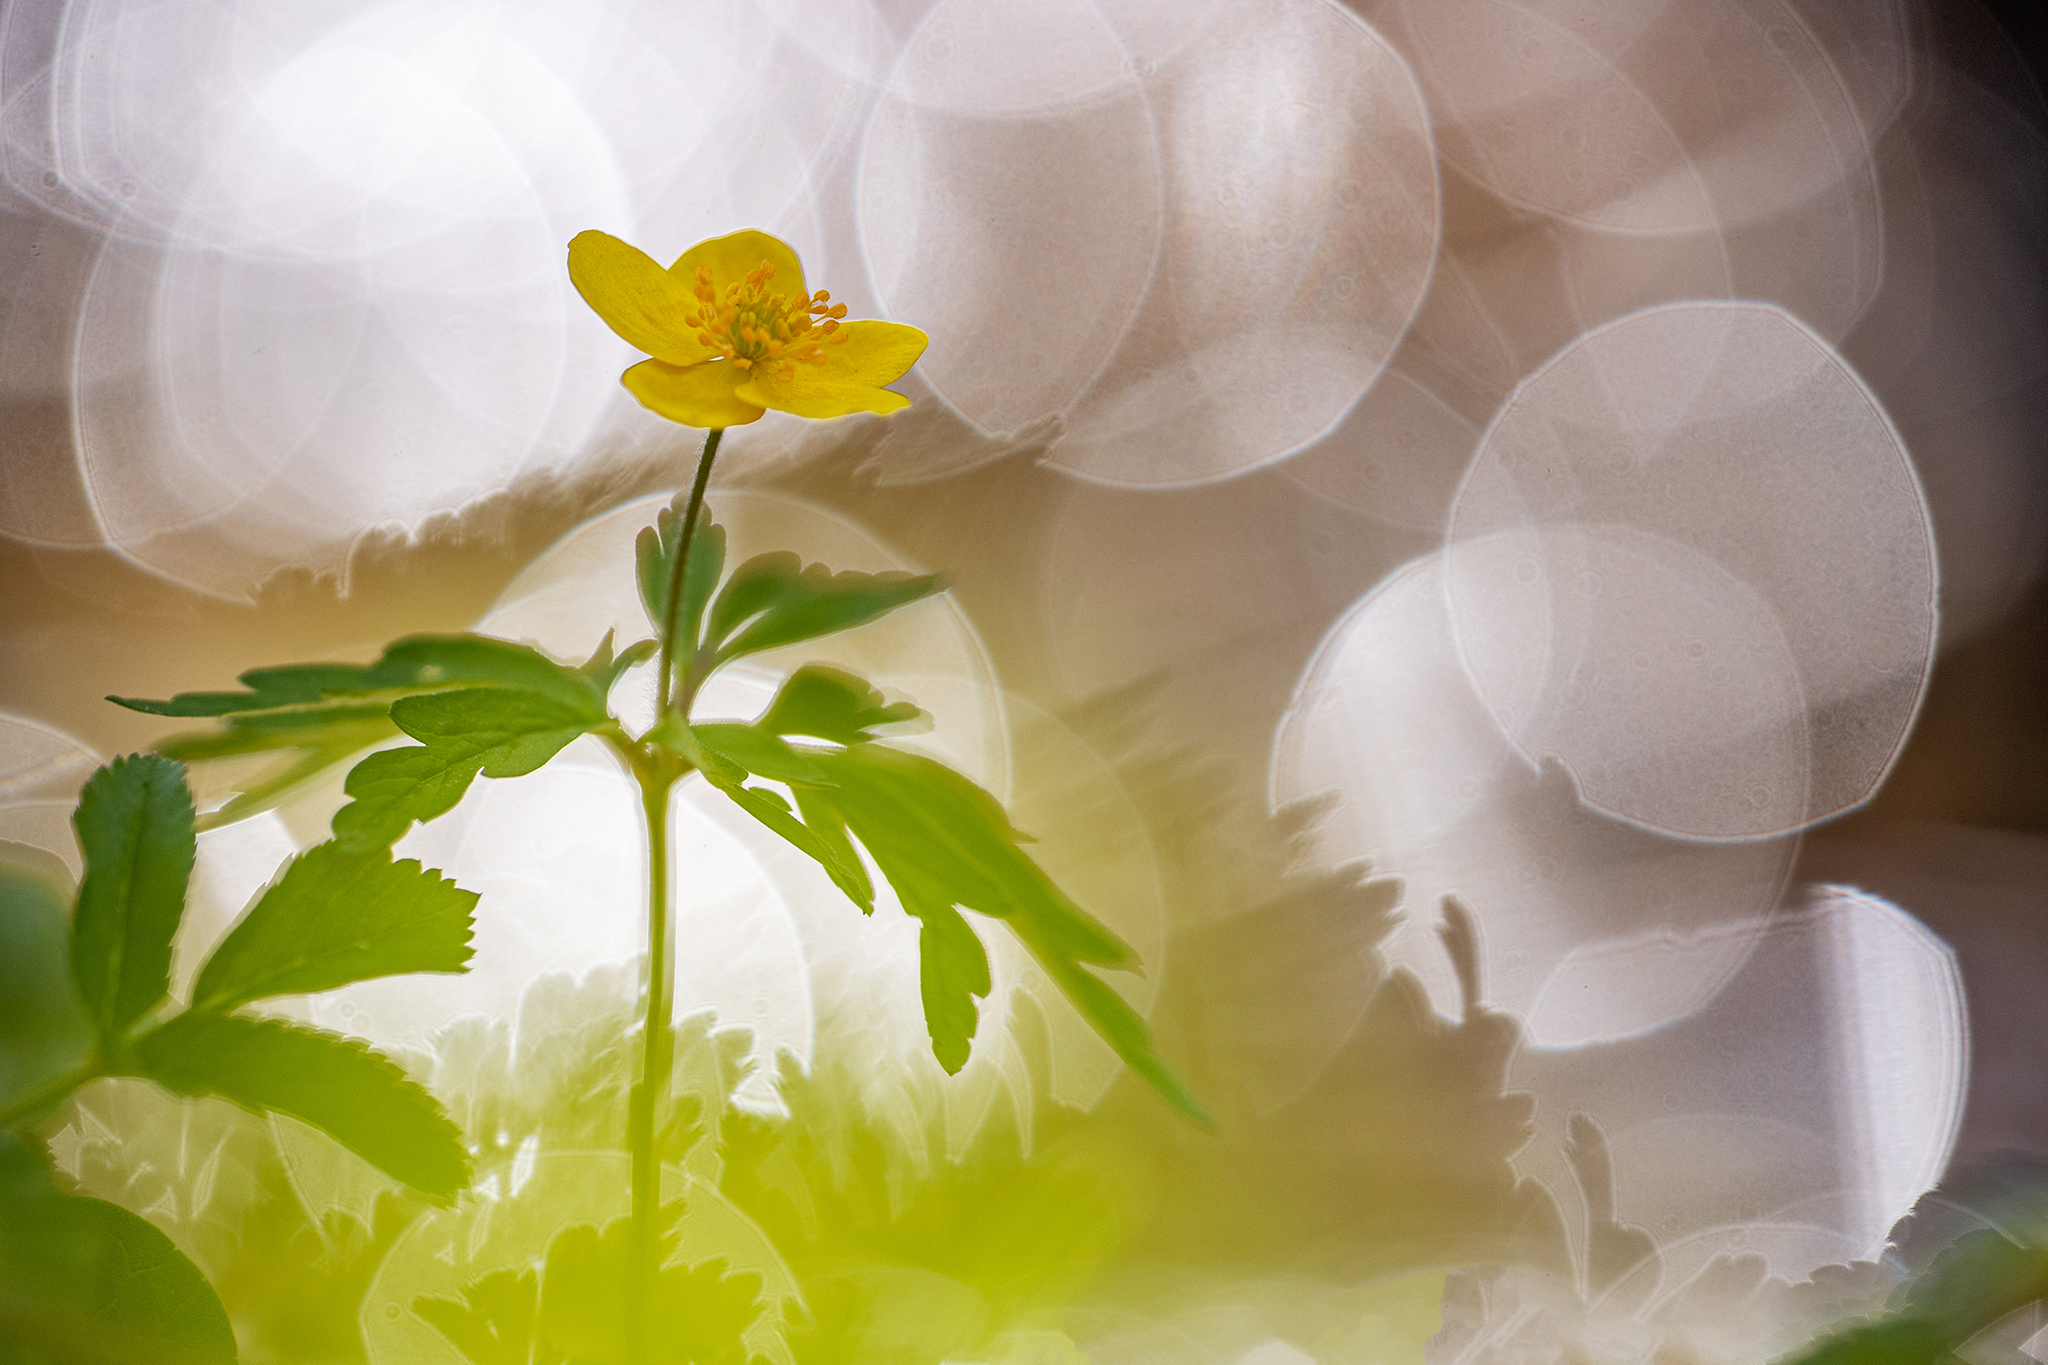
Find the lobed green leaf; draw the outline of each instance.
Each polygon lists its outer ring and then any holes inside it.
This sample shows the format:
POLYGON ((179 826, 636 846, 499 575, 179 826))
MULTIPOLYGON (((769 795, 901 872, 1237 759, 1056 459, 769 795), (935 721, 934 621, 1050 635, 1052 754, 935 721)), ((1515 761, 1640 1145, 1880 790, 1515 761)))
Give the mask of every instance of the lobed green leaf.
POLYGON ((873 888, 852 846, 842 838, 836 842, 823 837, 797 817, 786 799, 772 789, 747 787, 735 784, 718 786, 720 790, 754 818, 820 864, 836 885, 866 913, 872 913, 873 888))
POLYGON ((448 1340, 470 1365, 530 1365, 534 1358, 534 1342, 540 1287, 539 1270, 530 1266, 514 1270, 496 1270, 459 1286, 460 1299, 426 1294, 414 1297, 411 1310, 448 1340))
POLYGON ((275 1111, 313 1125, 390 1176, 438 1202, 449 1202, 470 1181, 471 1165, 460 1131, 426 1091, 410 1080, 395 1063, 355 1039, 278 1020, 189 1011, 143 1036, 136 1045, 133 1072, 185 1097, 218 1096, 256 1112, 275 1111))
POLYGON ((287 757, 250 780, 233 800, 202 819, 201 828, 211 828, 270 808, 335 764, 389 739, 397 730, 389 710, 400 699, 459 688, 504 687, 540 694, 593 719, 602 719, 608 694, 620 673, 652 652, 652 643, 637 644, 614 658, 608 650, 580 668, 564 667, 532 647, 472 634, 412 636, 393 643, 373 665, 313 664, 251 670, 241 676, 246 692, 183 693, 166 701, 111 697, 118 704, 154 715, 221 718, 224 729, 171 736, 157 746, 158 753, 187 762, 277 752, 287 757))
MULTIPOLYGON (((675 656, 680 659, 689 659, 699 646, 704 610, 723 570, 726 546, 726 531, 714 521, 708 508, 703 508, 690 549, 690 561, 685 569, 682 600, 677 615, 675 656)), ((642 529, 636 542, 637 580, 644 609, 657 635, 667 628, 668 593, 681 537, 682 514, 686 509, 687 494, 678 494, 672 506, 658 514, 656 527, 642 529)))
POLYGON ((1029 919, 1050 949, 1080 961, 1124 969, 1137 967, 1136 955, 1120 937, 1069 899, 1020 846, 1028 838, 1014 829, 998 801, 965 776, 926 756, 879 745, 860 745, 841 750, 825 766, 837 785, 831 796, 854 834, 896 883, 896 867, 906 879, 929 878, 943 885, 954 903, 995 917, 1029 919))
POLYGON ((1207 1124, 1209 1116, 1190 1091, 1158 1057, 1144 1019, 1086 966, 1136 969, 1136 955, 1115 933, 1072 901, 1029 856, 999 802, 969 779, 931 758, 869 742, 871 726, 907 718, 858 677, 815 667, 792 677, 756 726, 704 725, 685 727, 694 746, 719 760, 705 775, 749 814, 817 862, 863 912, 872 911, 873 888, 854 842, 865 848, 920 926, 920 991, 934 1055, 949 1073, 965 1066, 990 977, 985 948, 959 911, 967 908, 1005 921, 1084 1018, 1133 1070, 1186 1116, 1207 1124), (781 741, 782 732, 838 741, 842 749, 799 749, 781 741), (744 786, 747 774, 789 785, 796 807, 772 790, 744 786))
POLYGON ((248 717, 267 712, 317 712, 363 706, 368 698, 384 704, 398 696, 458 686, 497 685, 550 694, 568 705, 589 706, 596 691, 594 683, 529 646, 470 633, 408 636, 389 645, 376 663, 369 665, 318 663, 253 669, 240 676, 245 692, 184 692, 166 700, 109 697, 128 709, 169 717, 248 717))
MULTIPOLYGON (((629 1219, 617 1219, 601 1228, 590 1223, 574 1223, 556 1232, 540 1265, 492 1272, 458 1286, 459 1298, 423 1295, 412 1300, 412 1311, 442 1334, 473 1365, 526 1365, 530 1362, 615 1362, 628 1358, 624 1293, 636 1260, 629 1219)), ((759 1272, 733 1272, 722 1256, 689 1265, 675 1264, 683 1205, 677 1201, 655 1211, 657 1269, 650 1285, 650 1336, 662 1345, 654 1358, 675 1365, 759 1365, 746 1343, 747 1331, 766 1309, 759 1272)))
POLYGON ((786 679, 766 711, 755 724, 760 730, 775 736, 798 735, 843 744, 861 743, 874 737, 872 732, 883 727, 900 727, 927 719, 924 712, 911 702, 887 703, 878 689, 854 674, 819 664, 804 665, 786 679))
POLYGON ((351 852, 330 841, 297 856, 212 953, 194 983, 192 1009, 222 1011, 266 997, 315 993, 374 978, 411 972, 465 972, 472 955, 473 910, 479 897, 411 860, 393 862, 386 850, 351 852))
POLYGON ((928 757, 867 743, 846 748, 824 763, 836 786, 805 793, 807 801, 831 805, 888 878, 907 910, 920 919, 928 1024, 938 1059, 953 1070, 965 1059, 961 1029, 972 1035, 964 995, 986 993, 984 979, 954 942, 955 928, 939 911, 958 906, 1003 919, 1091 1026, 1132 1069, 1181 1112, 1200 1123, 1210 1122, 1206 1110, 1157 1055, 1144 1019, 1083 964, 1135 969, 1139 964, 1127 944, 1068 898, 1025 852, 999 803, 970 780, 928 757), (935 998, 945 1008, 938 1018, 931 1014, 935 998))
MULTIPOLYGON (((195 821, 195 828, 205 831, 245 820, 282 802, 314 778, 367 749, 372 749, 400 732, 387 714, 381 714, 372 722, 326 726, 315 733, 289 735, 289 745, 275 745, 282 758, 242 784, 242 790, 195 821)), ((239 747, 235 742, 249 734, 240 730, 221 734, 173 738, 158 745, 158 753, 182 762, 266 751, 271 746, 239 747)))
POLYGON ((609 628, 595 652, 577 671, 590 680, 600 696, 607 698, 621 676, 630 668, 654 656, 657 650, 657 643, 651 639, 641 639, 615 655, 613 651, 616 631, 609 628))
POLYGON ((712 606, 703 644, 719 662, 856 627, 944 589, 940 576, 900 573, 831 572, 819 564, 806 566, 791 552, 772 552, 749 559, 734 571, 712 606))
POLYGON ((152 755, 129 755, 98 771, 85 785, 73 820, 86 865, 74 916, 71 957, 72 973, 88 1015, 104 1044, 114 1047, 128 1026, 159 1003, 168 992, 173 938, 184 911, 186 888, 196 853, 193 804, 180 763, 152 755))
POLYGON ((791 789, 808 834, 822 847, 823 855, 815 855, 841 889, 865 915, 873 911, 873 886, 842 817, 827 794, 810 788, 799 787, 791 789), (842 877, 834 868, 846 870, 842 877))
POLYGON ((0 1354, 9 1360, 60 1362, 71 1365, 232 1365, 238 1356, 228 1313, 201 1271, 154 1225, 117 1205, 59 1191, 44 1155, 21 1139, 0 1134, 0 1354))
POLYGON ((474 634, 408 636, 388 646, 379 662, 368 670, 368 690, 418 693, 429 689, 496 686, 538 694, 595 720, 604 717, 605 699, 596 682, 578 669, 558 663, 531 646, 474 634))
POLYGON ((320 704, 332 693, 367 690, 368 666, 318 663, 255 669, 239 675, 246 691, 182 692, 167 700, 109 697, 110 701, 129 709, 155 715, 180 718, 215 717, 320 704))
POLYGON ((986 997, 992 985, 985 947, 964 918, 953 908, 938 901, 904 899, 905 907, 920 921, 920 996, 935 1057, 949 1074, 956 1073, 966 1064, 978 1023, 977 999, 986 997))
POLYGON ((576 738, 606 721, 606 715, 569 706, 550 696, 503 687, 479 687, 401 699, 391 707, 393 722, 424 745, 383 751, 367 756, 347 777, 344 790, 353 800, 337 812, 331 824, 337 843, 354 853, 391 845, 415 823, 432 819, 453 808, 480 772, 495 778, 521 776, 536 770, 576 738))
POLYGON ((185 732, 167 737, 154 747, 158 755, 185 763, 266 753, 340 751, 343 756, 382 742, 400 732, 390 720, 388 703, 364 710, 356 707, 336 708, 330 713, 298 713, 291 725, 255 723, 266 718, 239 720, 220 730, 185 732))
POLYGON ((750 725, 712 722, 693 724, 690 728, 700 746, 753 775, 784 783, 830 786, 830 780, 818 763, 777 736, 750 725))

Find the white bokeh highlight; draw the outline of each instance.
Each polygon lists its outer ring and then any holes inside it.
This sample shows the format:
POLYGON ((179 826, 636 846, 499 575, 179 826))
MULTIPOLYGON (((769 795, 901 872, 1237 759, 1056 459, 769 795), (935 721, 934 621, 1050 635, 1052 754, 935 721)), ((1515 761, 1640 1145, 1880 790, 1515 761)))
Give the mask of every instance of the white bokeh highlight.
POLYGON ((1385 948, 1389 961, 1420 976, 1440 1013, 1458 1015, 1461 991, 1435 933, 1439 897, 1458 894, 1478 915, 1487 1001, 1517 1014, 1538 1044, 1572 1045, 1639 1034, 1683 1017, 1710 1000, 1751 951, 1779 900, 1796 846, 1792 839, 1704 845, 1618 822, 1588 807, 1562 768, 1530 769, 1492 721, 1461 666, 1446 614, 1442 558, 1415 560, 1383 582, 1335 627, 1306 671, 1275 738, 1269 794, 1279 808, 1307 801, 1324 807, 1310 837, 1313 854, 1325 866, 1362 860, 1406 882, 1406 915, 1385 948), (1676 971, 1649 971, 1644 959, 1683 963, 1676 971))
POLYGON ((1935 647, 1936 583, 1931 527, 1916 475, 1882 408, 1832 350, 1780 309, 1758 305, 1695 304, 1649 310, 1590 333, 1520 385, 1487 434, 1459 492, 1447 529, 1446 586, 1461 658, 1496 724, 1530 760, 1553 754, 1575 773, 1590 803, 1620 818, 1695 838, 1768 837, 1851 808, 1870 797, 1895 758, 1923 694, 1935 647))

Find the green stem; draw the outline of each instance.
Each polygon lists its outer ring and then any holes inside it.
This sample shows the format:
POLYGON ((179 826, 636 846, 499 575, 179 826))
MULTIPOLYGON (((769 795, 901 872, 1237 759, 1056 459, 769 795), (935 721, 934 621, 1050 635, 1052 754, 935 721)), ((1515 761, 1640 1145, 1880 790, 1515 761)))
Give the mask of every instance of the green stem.
POLYGON ((695 534, 713 461, 724 429, 711 429, 707 433, 681 529, 680 540, 671 571, 660 648, 658 671, 658 716, 674 704, 675 659, 683 589, 691 545, 695 534))
MULTIPOLYGON (((643 749, 628 743, 620 746, 641 788, 649 859, 646 987, 640 1077, 630 1097, 628 1142, 631 1164, 630 1256, 625 1287, 627 1361, 643 1365, 652 1357, 653 1299, 660 1260, 659 1222, 661 1169, 654 1141, 673 1066, 673 957, 669 942, 669 804, 672 788, 684 770, 673 757, 654 747, 643 749)), ((668 586, 658 661, 657 718, 678 705, 678 688, 688 683, 676 675, 682 602, 689 561, 710 474, 724 429, 708 430, 683 519, 668 586)), ((684 642, 694 652, 695 640, 684 642)))
POLYGON ((630 1096, 628 1141, 631 1158, 630 1258, 626 1290, 628 1360, 638 1363, 650 1359, 652 1294, 659 1266, 660 1248, 657 1234, 661 1172, 655 1141, 658 1114, 673 1066, 672 1000, 673 960, 669 945, 669 799, 676 775, 665 766, 644 762, 635 765, 642 792, 649 851, 648 947, 641 1075, 630 1096))
POLYGON ((77 1089, 103 1075, 96 1059, 53 1077, 19 1097, 0 1111, 0 1130, 8 1129, 63 1099, 77 1089))

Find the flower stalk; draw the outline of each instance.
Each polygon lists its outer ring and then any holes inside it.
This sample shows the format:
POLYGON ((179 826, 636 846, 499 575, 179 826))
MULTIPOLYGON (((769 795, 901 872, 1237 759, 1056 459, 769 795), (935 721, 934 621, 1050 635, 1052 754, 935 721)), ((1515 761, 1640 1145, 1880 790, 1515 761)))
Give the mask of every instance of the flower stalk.
POLYGON ((687 707, 687 701, 679 701, 676 694, 675 655, 683 590, 691 548, 701 514, 709 476, 724 429, 714 428, 707 432, 681 528, 679 542, 670 571, 657 674, 658 723, 671 708, 687 707))
POLYGON ((650 1359, 653 1292, 659 1269, 657 1218, 660 1202, 661 1169, 655 1139, 673 1065, 673 959, 668 939, 670 894, 668 812, 675 776, 664 764, 636 764, 648 839, 648 946, 641 1075, 629 1103, 629 1143, 631 1162, 630 1266, 625 1291, 626 1329, 630 1360, 638 1362, 650 1359))
MULTIPOLYGON (((628 1144, 631 1164, 629 1267, 625 1292, 627 1359, 637 1365, 652 1358, 653 1301, 660 1267, 658 1220, 661 1198, 661 1168, 656 1142, 673 1067, 673 1009, 674 963, 670 935, 670 797, 684 770, 678 760, 652 744, 632 756, 631 767, 641 790, 648 849, 648 907, 645 1000, 640 1077, 630 1096, 628 1144)), ((673 710, 688 711, 692 661, 677 662, 681 607, 690 553, 723 427, 707 431, 683 521, 669 577, 657 668, 657 724, 673 710)))

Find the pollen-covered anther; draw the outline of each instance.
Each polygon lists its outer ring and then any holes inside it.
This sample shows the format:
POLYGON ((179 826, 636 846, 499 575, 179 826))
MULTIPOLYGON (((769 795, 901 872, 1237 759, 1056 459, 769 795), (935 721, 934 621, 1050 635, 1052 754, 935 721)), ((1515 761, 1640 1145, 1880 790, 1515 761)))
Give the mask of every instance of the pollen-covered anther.
POLYGON ((683 315, 684 324, 697 330, 698 341, 741 370, 756 369, 784 380, 795 377, 797 364, 822 365, 828 360, 825 343, 844 343, 849 337, 838 333, 848 305, 832 302, 829 290, 794 296, 780 291, 770 294, 767 288, 775 275, 773 263, 765 261, 721 292, 708 267, 699 267, 693 291, 701 306, 683 315))

